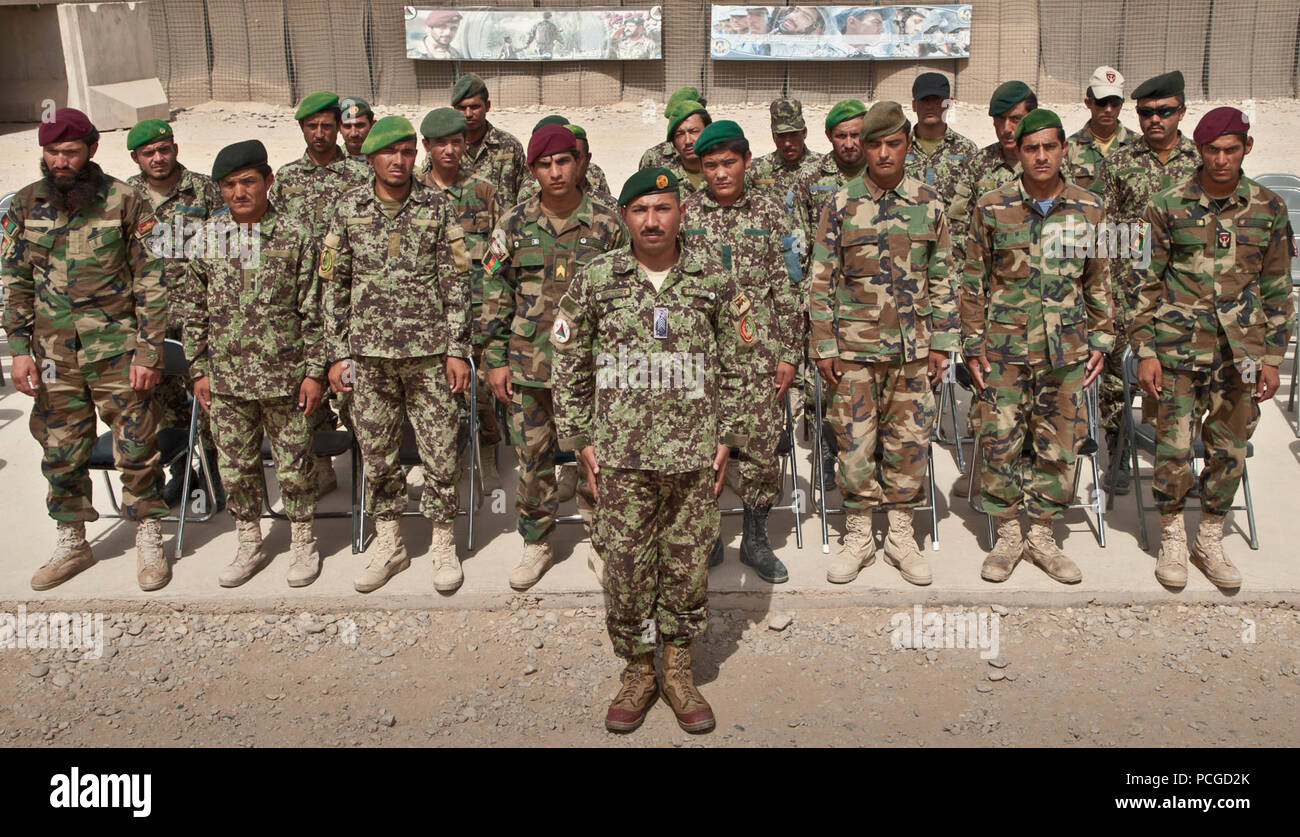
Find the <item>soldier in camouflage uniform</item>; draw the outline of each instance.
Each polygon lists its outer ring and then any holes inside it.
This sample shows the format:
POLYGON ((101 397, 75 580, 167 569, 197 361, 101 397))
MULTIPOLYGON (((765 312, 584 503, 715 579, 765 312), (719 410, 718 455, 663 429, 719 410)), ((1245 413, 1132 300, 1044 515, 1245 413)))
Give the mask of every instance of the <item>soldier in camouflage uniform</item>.
POLYGON ((964 353, 982 403, 980 441, 983 465, 980 494, 984 511, 998 519, 998 539, 980 571, 986 581, 1005 581, 1024 556, 1060 583, 1078 583, 1083 575, 1054 541, 1052 526, 1073 500, 1075 460, 1088 432, 1081 402, 1113 344, 1108 261, 1097 257, 1081 238, 1104 219, 1100 200, 1086 190, 1066 182, 1059 172, 1065 152, 1065 134, 1056 113, 1038 108, 1020 120, 1015 132, 1024 174, 1015 181, 982 196, 972 209, 961 308, 964 353), (1018 513, 1022 505, 1031 521, 1028 536, 1022 539, 1018 513), (1030 434, 1034 460, 1022 464, 1026 433, 1030 434))
POLYGON ((340 124, 340 133, 342 134, 347 152, 353 158, 364 164, 366 160, 360 150, 376 118, 372 108, 366 100, 355 96, 345 96, 340 102, 341 119, 340 124))
MULTIPOLYGON (((806 146, 807 130, 800 101, 796 99, 777 99, 770 104, 770 121, 772 138, 777 150, 757 159, 747 172, 746 187, 752 188, 783 205, 789 213, 794 214, 804 209, 796 198, 800 192, 800 184, 821 166, 823 156, 806 146)), ((793 222, 796 228, 805 229, 816 220, 796 217, 793 222)))
MULTIPOLYGON (((575 135, 577 142, 577 158, 580 170, 579 188, 610 206, 616 206, 616 202, 611 194, 606 176, 599 166, 593 162, 586 131, 581 127, 567 122, 566 117, 547 117, 564 121, 548 121, 544 119, 533 129, 546 124, 561 124, 575 135)), ((520 189, 517 202, 521 203, 537 195, 540 191, 540 184, 530 174, 520 189)))
MULTIPOLYGON (((658 143, 644 152, 637 168, 642 169, 654 167, 668 167, 676 155, 676 149, 670 138, 658 143)), ((698 102, 702 107, 708 103, 695 86, 683 86, 674 91, 669 97, 665 105, 663 116, 670 120, 677 107, 681 102, 688 101, 698 102)))
POLYGON ((885 560, 900 571, 904 580, 923 586, 932 582, 929 564, 915 542, 912 508, 925 500, 924 480, 929 446, 937 411, 932 388, 949 363, 948 352, 957 347, 959 330, 956 287, 949 260, 950 244, 945 208, 937 191, 904 174, 911 128, 898 102, 879 102, 866 113, 861 127, 867 170, 836 193, 825 207, 815 240, 809 300, 812 337, 810 352, 833 394, 829 419, 839 450, 839 484, 844 500, 847 530, 844 545, 827 570, 828 581, 847 584, 875 559, 872 510, 888 510, 889 527, 884 546, 885 560))
MULTIPOLYGON (((739 124, 726 120, 709 124, 694 143, 702 162, 707 187, 682 201, 682 243, 688 259, 720 264, 736 284, 738 305, 745 308, 740 335, 746 349, 741 371, 744 402, 749 407, 748 444, 739 454, 738 473, 745 518, 739 558, 763 580, 774 584, 788 581, 788 571, 772 550, 767 531, 767 518, 780 493, 781 465, 777 450, 785 423, 784 399, 803 355, 804 321, 799 254, 795 252, 790 216, 779 202, 746 186, 744 177, 753 157, 739 124)), ((721 563, 723 556, 719 539, 709 564, 721 563)))
POLYGON ((337 205, 320 257, 319 272, 323 285, 330 386, 336 391, 355 390, 351 416, 366 468, 367 507, 375 517, 377 536, 371 561, 353 583, 358 592, 372 592, 410 564, 400 531, 400 518, 406 507, 405 481, 398 461, 404 417, 412 424, 425 482, 419 509, 432 522, 433 585, 440 592, 453 592, 464 580, 452 535, 457 509, 457 435, 460 412, 454 395, 468 389, 471 345, 469 254, 451 202, 413 177, 416 154, 415 129, 404 117, 390 116, 378 120, 362 146, 376 174, 371 184, 345 193, 337 205))
MULTIPOLYGON (((519 458, 518 529, 526 544, 520 561, 509 575, 512 588, 523 591, 537 582, 554 560, 549 538, 559 504, 555 468, 556 437, 553 400, 551 331, 557 303, 581 268, 594 257, 626 245, 626 233, 617 213, 577 189, 576 139, 566 127, 548 124, 533 134, 528 151, 530 167, 544 189, 538 196, 505 212, 494 232, 485 264, 484 302, 480 323, 486 335, 484 361, 492 391, 499 400, 510 404, 515 448, 519 458)), ((587 483, 579 488, 579 509, 587 518, 595 500, 587 483)), ((593 543, 587 561, 599 578, 603 573, 593 543)))
POLYGON ((691 101, 681 101, 669 117, 668 136, 676 154, 663 166, 679 180, 681 191, 686 195, 704 188, 704 180, 699 157, 693 151, 694 142, 712 119, 702 103, 691 101))
POLYGON ((83 524, 99 519, 91 501, 91 483, 87 467, 96 438, 96 415, 112 429, 115 463, 122 476, 124 516, 137 523, 137 577, 142 590, 159 590, 172 575, 164 553, 159 519, 168 511, 160 496, 162 474, 156 440, 161 410, 149 394, 161 378, 167 307, 161 260, 153 256, 145 237, 155 222, 148 206, 130 186, 105 174, 91 159, 98 148, 99 133, 81 111, 63 107, 38 129, 43 179, 20 189, 0 223, 0 259, 6 292, 4 323, 12 358, 11 376, 18 391, 36 399, 28 426, 43 450, 42 471, 48 481, 47 508, 59 531, 53 556, 31 578, 34 591, 55 587, 95 563, 83 524))
POLYGON ((914 82, 912 89, 912 108, 917 117, 905 163, 906 175, 936 190, 946 207, 960 184, 965 180, 966 169, 980 152, 973 142, 950 127, 945 118, 952 101, 950 83, 943 74, 932 72, 919 75, 914 82))
POLYGON ((1259 420, 1260 404, 1276 395, 1280 368, 1294 327, 1289 264, 1295 254, 1292 228, 1283 199, 1242 174, 1241 163, 1253 145, 1245 118, 1233 107, 1213 109, 1202 118, 1193 135, 1202 163, 1191 179, 1155 195, 1147 209, 1151 248, 1149 265, 1138 273, 1140 284, 1130 337, 1139 360, 1138 379, 1143 392, 1159 402, 1156 420, 1156 467, 1152 491, 1161 514, 1162 540, 1155 576, 1165 585, 1179 589, 1186 584, 1188 552, 1183 515, 1184 500, 1196 487, 1201 503, 1199 530, 1191 548, 1192 562, 1222 589, 1240 588, 1242 575, 1222 551, 1222 528, 1244 471, 1247 445, 1259 420), (1198 426, 1208 458, 1197 483, 1192 468, 1194 428, 1198 426))
POLYGON ((1096 180, 1101 162, 1108 156, 1136 140, 1137 135, 1121 124, 1118 117, 1123 105, 1123 77, 1114 67, 1102 66, 1095 71, 1085 92, 1084 103, 1091 115, 1089 121, 1075 133, 1068 137, 1069 145, 1064 166, 1068 180, 1087 189, 1096 180))
POLYGON ((528 172, 523 147, 516 138, 493 125, 486 117, 491 108, 487 86, 481 77, 471 73, 460 77, 451 88, 450 105, 466 117, 466 149, 461 165, 465 174, 476 174, 494 185, 499 203, 504 209, 514 205, 528 172))
POLYGON ((270 439, 285 511, 291 525, 291 563, 286 577, 291 588, 309 585, 320 573, 320 558, 312 531, 316 495, 310 415, 322 402, 326 374, 320 295, 309 221, 280 213, 267 201, 272 174, 262 142, 250 140, 225 147, 216 157, 212 173, 229 205, 204 226, 205 239, 221 244, 187 261, 187 272, 173 305, 182 312, 185 348, 196 399, 209 412, 238 541, 236 556, 218 578, 221 587, 241 586, 267 563, 259 522, 264 502, 262 452, 263 433, 270 439), (252 235, 259 240, 255 251, 250 245, 252 235))
POLYGON ((865 171, 866 165, 862 149, 861 132, 862 118, 868 109, 860 100, 847 99, 836 103, 825 118, 825 133, 832 146, 831 153, 822 157, 818 166, 802 180, 798 200, 802 205, 800 215, 806 219, 810 233, 819 228, 822 209, 834 194, 865 171))
POLYGON ((640 170, 630 178, 618 197, 632 242, 592 261, 569 288, 551 331, 555 354, 556 421, 562 449, 576 451, 599 498, 594 535, 608 561, 607 629, 616 655, 627 661, 620 691, 606 712, 606 729, 625 733, 638 728, 661 690, 655 676, 654 653, 660 638, 664 644, 662 691, 683 730, 699 734, 715 728, 714 712, 695 686, 691 669, 691 643, 706 632, 708 614, 707 559, 721 527, 716 498, 724 477, 730 446, 745 445, 738 353, 750 303, 718 262, 702 262, 684 251, 677 236, 681 214, 675 179, 665 168, 640 170))
MULTIPOLYGON (((188 169, 177 161, 178 149, 171 126, 163 120, 149 119, 137 123, 127 134, 127 148, 141 172, 127 179, 151 208, 154 219, 149 241, 157 256, 162 257, 164 281, 169 293, 169 309, 180 291, 186 268, 185 244, 213 214, 224 206, 219 189, 207 176, 188 169)), ((178 429, 188 433, 191 410, 187 386, 180 376, 166 376, 153 393, 162 410, 162 427, 178 429)), ((183 461, 172 466, 171 475, 163 490, 163 499, 170 507, 181 500, 185 466, 183 461)), ((205 419, 201 415, 199 429, 211 464, 217 462, 205 419)), ((167 338, 179 341, 181 320, 177 312, 169 310, 167 338)), ((219 506, 224 502, 220 478, 213 474, 217 498, 208 498, 219 506)))

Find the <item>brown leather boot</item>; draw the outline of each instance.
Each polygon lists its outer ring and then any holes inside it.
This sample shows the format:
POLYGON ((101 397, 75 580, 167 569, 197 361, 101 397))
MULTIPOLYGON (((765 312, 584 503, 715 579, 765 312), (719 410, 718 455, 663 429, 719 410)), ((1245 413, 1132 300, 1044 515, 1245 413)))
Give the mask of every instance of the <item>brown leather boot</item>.
POLYGON ((679 726, 688 733, 704 733, 712 731, 717 726, 712 709, 694 684, 689 647, 665 644, 663 657, 664 667, 663 694, 675 714, 679 726))
POLYGON ((621 675, 622 687, 608 708, 605 720, 607 730, 620 733, 632 732, 642 724, 647 713, 658 697, 659 689, 655 673, 653 652, 648 652, 630 659, 621 675))

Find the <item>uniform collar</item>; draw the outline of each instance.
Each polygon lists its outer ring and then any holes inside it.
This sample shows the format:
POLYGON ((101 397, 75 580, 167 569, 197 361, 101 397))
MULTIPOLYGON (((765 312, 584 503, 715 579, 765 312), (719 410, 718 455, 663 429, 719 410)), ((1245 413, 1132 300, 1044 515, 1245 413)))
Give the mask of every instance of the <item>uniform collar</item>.
POLYGON ((336 145, 335 148, 336 153, 332 159, 322 166, 318 166, 312 159, 306 150, 300 160, 306 169, 310 169, 323 168, 338 172, 346 165, 350 158, 343 147, 336 145))
MULTIPOLYGON (((671 286, 680 275, 685 274, 695 275, 703 273, 703 268, 696 258, 687 255, 687 250, 680 234, 678 238, 679 257, 670 270, 669 275, 662 288, 666 289, 671 286)), ((642 269, 641 265, 634 257, 630 244, 614 252, 611 258, 612 271, 615 275, 626 276, 630 275, 639 277, 642 269)))
MULTIPOLYGON (((1015 182, 1019 191, 1022 203, 1031 213, 1038 213, 1038 201, 1028 194, 1024 186, 1023 178, 1023 174, 1016 178, 1015 182)), ((1062 175, 1064 186, 1061 193, 1057 195, 1049 209, 1048 214, 1055 210, 1065 202, 1066 198, 1066 192, 1069 188, 1070 182, 1062 175)), ((1061 171, 1064 172, 1064 166, 1061 171)))
POLYGON ((589 195, 584 191, 580 191, 582 199, 575 211, 570 217, 564 229, 560 230, 555 230, 550 217, 541 206, 540 192, 528 200, 525 206, 525 213, 527 217, 554 237, 558 237, 568 230, 581 225, 591 226, 593 219, 592 207, 589 195))
MULTIPOLYGON (((1199 202, 1208 209, 1212 209, 1210 201, 1215 200, 1208 194, 1200 184, 1200 178, 1203 171, 1203 166, 1198 166, 1196 170, 1183 186, 1182 193, 1185 198, 1199 202)), ((1239 180, 1237 188, 1231 196, 1231 203, 1243 205, 1249 203, 1251 190, 1249 183, 1243 172, 1239 180)))
MULTIPOLYGON (((1179 139, 1170 154, 1169 161, 1180 155, 1185 155, 1198 159, 1198 153, 1195 143, 1180 131, 1178 133, 1179 139)), ((1145 153, 1157 157, 1155 150, 1149 145, 1145 135, 1141 135, 1139 140, 1133 143, 1136 153, 1145 153)))
POLYGON ((733 209, 738 210, 747 208, 750 203, 752 189, 748 187, 743 188, 740 198, 730 206, 724 207, 718 203, 706 185, 700 189, 701 201, 705 207, 712 209, 733 209))

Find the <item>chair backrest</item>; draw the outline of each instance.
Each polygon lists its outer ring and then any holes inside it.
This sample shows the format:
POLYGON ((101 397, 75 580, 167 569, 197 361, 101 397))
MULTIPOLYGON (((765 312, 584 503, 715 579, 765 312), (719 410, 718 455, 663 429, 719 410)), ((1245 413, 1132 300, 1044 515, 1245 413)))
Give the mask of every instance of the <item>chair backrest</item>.
POLYGON ((1300 183, 1295 186, 1281 186, 1271 189, 1277 194, 1282 197, 1288 209, 1288 212, 1293 216, 1300 208, 1300 183))
POLYGON ((1275 191, 1277 187, 1291 187, 1300 188, 1300 176, 1287 173, 1269 173, 1260 175, 1253 179, 1261 185, 1275 191))
POLYGON ((180 342, 172 339, 164 339, 164 375, 176 375, 188 377, 188 365, 183 346, 180 342))

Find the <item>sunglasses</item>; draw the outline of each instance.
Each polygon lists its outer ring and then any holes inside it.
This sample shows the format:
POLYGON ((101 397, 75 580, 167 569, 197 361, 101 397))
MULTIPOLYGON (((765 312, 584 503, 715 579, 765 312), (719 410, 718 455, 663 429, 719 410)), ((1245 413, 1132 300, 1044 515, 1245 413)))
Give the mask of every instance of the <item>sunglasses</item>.
POLYGON ((1138 106, 1136 110, 1140 118, 1149 118, 1153 116, 1158 116, 1162 119, 1167 119, 1181 110, 1181 106, 1163 106, 1158 108, 1154 108, 1145 106, 1138 106))
POLYGON ((1121 107, 1123 104, 1123 98, 1118 96, 1110 96, 1099 100, 1095 100, 1093 104, 1104 107, 1121 107))

